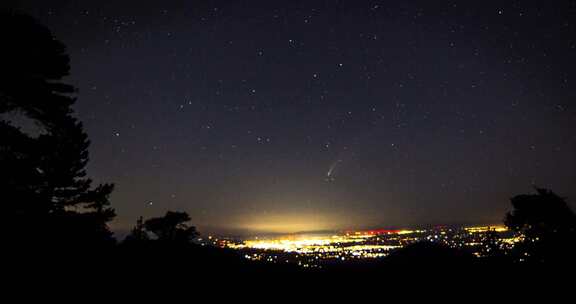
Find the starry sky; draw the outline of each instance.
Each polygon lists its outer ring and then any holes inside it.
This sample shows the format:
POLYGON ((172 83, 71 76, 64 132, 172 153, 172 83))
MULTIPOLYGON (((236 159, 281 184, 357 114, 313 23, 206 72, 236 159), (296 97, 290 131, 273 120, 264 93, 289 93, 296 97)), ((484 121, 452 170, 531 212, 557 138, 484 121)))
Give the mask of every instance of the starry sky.
POLYGON ((239 233, 249 231, 269 232, 468 223, 501 223, 511 196, 532 191, 532 185, 548 187, 569 198, 576 198, 576 1, 200 1, 2 1, 36 17, 67 45, 73 62, 70 81, 80 89, 75 108, 92 141, 89 174, 98 182, 114 182, 117 187, 111 198, 118 215, 112 226, 116 231, 128 231, 138 216, 158 216, 169 210, 186 210, 202 232, 239 233))

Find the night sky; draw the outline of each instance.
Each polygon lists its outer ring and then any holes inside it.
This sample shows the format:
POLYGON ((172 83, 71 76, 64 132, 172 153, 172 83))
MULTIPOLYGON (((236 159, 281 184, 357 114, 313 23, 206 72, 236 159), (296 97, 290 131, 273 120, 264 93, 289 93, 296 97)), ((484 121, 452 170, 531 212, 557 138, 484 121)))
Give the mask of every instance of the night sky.
POLYGON ((9 3, 36 17, 67 45, 73 62, 70 82, 80 88, 75 108, 92 141, 89 174, 98 182, 114 182, 117 187, 110 200, 119 215, 111 226, 118 231, 128 230, 139 216, 158 216, 169 210, 186 210, 201 232, 239 233, 243 231, 288 232, 307 230, 469 223, 500 223, 513 195, 532 192, 532 185, 551 188, 573 202, 576 195, 576 1, 130 1, 117 1, 13 1, 9 3))

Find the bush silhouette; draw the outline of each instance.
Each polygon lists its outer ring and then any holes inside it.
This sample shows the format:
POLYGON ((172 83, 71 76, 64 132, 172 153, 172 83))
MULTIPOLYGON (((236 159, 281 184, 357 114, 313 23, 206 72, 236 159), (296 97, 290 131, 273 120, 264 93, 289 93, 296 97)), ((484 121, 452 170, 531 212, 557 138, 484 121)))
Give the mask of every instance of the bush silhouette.
POLYGON ((185 212, 177 212, 169 211, 162 217, 152 218, 145 221, 144 226, 146 230, 154 234, 159 241, 164 241, 186 243, 191 241, 195 237, 199 235, 195 227, 187 224, 190 220, 189 215, 185 212))

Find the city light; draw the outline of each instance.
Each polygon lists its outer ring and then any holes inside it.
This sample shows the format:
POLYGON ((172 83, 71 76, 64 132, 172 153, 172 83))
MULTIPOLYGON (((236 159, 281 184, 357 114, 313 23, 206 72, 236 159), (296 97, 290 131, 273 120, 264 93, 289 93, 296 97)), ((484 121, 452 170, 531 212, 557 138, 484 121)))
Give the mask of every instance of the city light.
POLYGON ((471 233, 483 233, 492 231, 495 232, 505 232, 509 230, 504 226, 478 226, 476 227, 469 227, 463 228, 467 231, 471 233))
POLYGON ((240 251, 246 259, 274 263, 293 263, 303 267, 320 267, 324 263, 330 263, 362 259, 372 259, 385 257, 392 251, 417 242, 433 242, 460 249, 466 248, 475 256, 480 258, 484 257, 494 244, 503 250, 509 249, 523 238, 513 233, 503 226, 475 226, 456 228, 440 227, 412 230, 408 229, 390 230, 385 229, 354 231, 347 231, 329 234, 295 234, 278 237, 257 237, 245 239, 208 238, 208 242, 216 246, 240 251))

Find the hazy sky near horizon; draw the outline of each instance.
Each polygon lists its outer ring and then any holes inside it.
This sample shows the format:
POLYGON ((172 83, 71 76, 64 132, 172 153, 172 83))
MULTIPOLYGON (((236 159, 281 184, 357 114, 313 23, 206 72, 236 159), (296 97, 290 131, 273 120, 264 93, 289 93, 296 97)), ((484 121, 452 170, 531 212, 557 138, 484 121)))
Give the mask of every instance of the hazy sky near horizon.
POLYGON ((89 174, 98 182, 114 182, 117 187, 111 198, 118 215, 112 226, 120 230, 131 228, 138 216, 157 216, 168 210, 186 210, 202 231, 227 231, 252 230, 275 232, 362 227, 501 222, 511 196, 532 191, 531 186, 549 187, 572 200, 576 200, 576 6, 574 1, 124 1, 27 1, 5 1, 36 17, 67 45, 73 62, 70 82, 79 87, 76 109, 92 141, 89 174))

